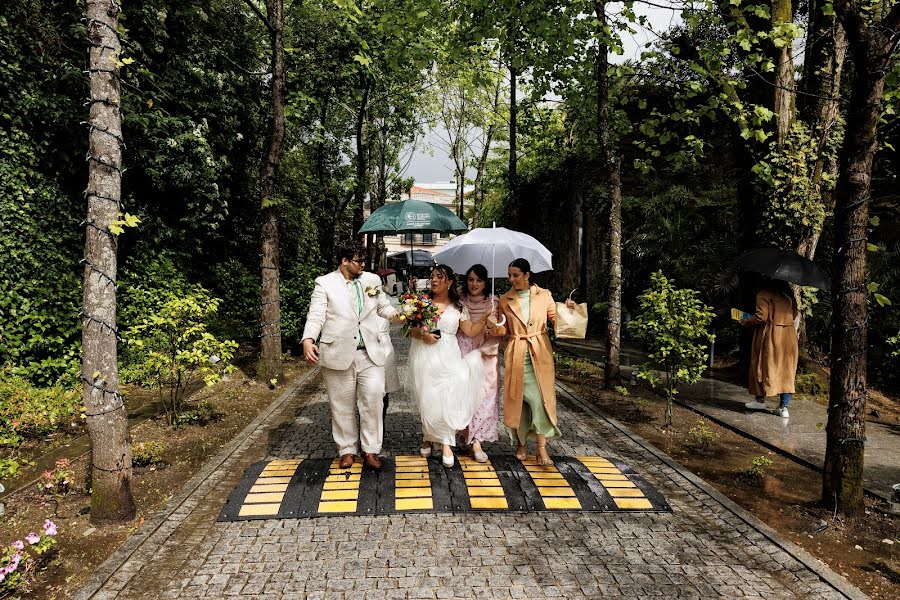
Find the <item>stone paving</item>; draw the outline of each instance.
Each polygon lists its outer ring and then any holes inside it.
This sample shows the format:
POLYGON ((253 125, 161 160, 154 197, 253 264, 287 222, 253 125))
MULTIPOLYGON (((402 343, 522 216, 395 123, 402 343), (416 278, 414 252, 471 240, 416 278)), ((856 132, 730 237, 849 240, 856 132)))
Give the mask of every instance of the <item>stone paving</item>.
MULTIPOLYGON (((662 492, 673 507, 673 513, 476 513, 333 517, 216 523, 215 518, 244 467, 261 458, 329 457, 333 455, 327 399, 319 376, 290 397, 285 409, 259 421, 249 438, 203 475, 157 519, 146 524, 134 541, 116 553, 75 598, 354 598, 673 598, 861 598, 865 596, 801 549, 784 540, 688 472, 613 421, 605 418, 561 388, 558 414, 564 438, 550 443, 552 454, 618 456, 662 492)), ((409 398, 402 392, 392 396, 387 419, 384 454, 415 453, 420 440, 418 416, 409 398)), ((408 343, 394 338, 402 370, 408 343)), ((506 444, 485 445, 488 453, 512 453, 506 444)))

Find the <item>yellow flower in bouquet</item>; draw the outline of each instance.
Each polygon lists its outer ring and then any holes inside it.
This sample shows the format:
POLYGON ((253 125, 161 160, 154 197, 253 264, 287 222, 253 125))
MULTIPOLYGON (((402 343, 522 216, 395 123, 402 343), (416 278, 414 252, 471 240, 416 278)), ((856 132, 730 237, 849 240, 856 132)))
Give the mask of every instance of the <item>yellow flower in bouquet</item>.
POLYGON ((436 327, 439 318, 438 309, 427 295, 423 294, 417 294, 406 292, 399 299, 400 318, 403 323, 402 329, 405 334, 408 334, 410 328, 421 328, 426 332, 436 327))

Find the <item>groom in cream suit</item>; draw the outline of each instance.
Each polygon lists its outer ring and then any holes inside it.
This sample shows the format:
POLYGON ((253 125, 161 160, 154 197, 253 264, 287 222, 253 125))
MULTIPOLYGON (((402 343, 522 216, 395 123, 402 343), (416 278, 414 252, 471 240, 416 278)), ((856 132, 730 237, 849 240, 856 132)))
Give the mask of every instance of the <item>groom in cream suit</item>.
POLYGON ((378 455, 381 450, 383 431, 382 407, 385 388, 385 363, 387 351, 380 334, 380 318, 395 320, 400 313, 391 304, 382 289, 380 277, 363 271, 366 255, 366 248, 356 240, 339 243, 336 252, 339 269, 316 279, 302 340, 305 359, 321 366, 331 407, 333 437, 338 449, 342 469, 351 466, 361 444, 365 465, 373 469, 381 469, 378 455), (359 412, 359 428, 356 416, 357 408, 359 412))

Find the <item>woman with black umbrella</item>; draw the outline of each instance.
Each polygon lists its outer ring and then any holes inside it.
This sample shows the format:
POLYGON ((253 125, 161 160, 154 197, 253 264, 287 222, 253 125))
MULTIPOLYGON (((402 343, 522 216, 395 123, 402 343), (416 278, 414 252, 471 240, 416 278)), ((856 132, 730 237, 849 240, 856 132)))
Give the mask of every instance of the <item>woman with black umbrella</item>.
POLYGON ((746 408, 753 410, 766 410, 765 397, 779 395, 780 401, 776 414, 784 418, 789 418, 788 408, 795 390, 795 380, 799 354, 797 331, 794 324, 797 313, 797 301, 789 284, 784 281, 768 279, 756 296, 755 314, 739 323, 743 326, 753 328, 753 336, 748 391, 756 397, 755 401, 745 404, 746 408))

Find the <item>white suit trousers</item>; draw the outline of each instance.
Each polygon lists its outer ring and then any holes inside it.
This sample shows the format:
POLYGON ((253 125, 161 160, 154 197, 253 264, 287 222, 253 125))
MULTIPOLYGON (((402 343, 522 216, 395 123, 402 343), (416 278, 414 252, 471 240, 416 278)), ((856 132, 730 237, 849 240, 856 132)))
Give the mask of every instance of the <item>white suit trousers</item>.
POLYGON ((350 454, 358 454, 359 443, 364 453, 380 454, 383 437, 383 398, 385 387, 385 374, 384 367, 373 363, 365 349, 355 350, 355 357, 349 368, 344 370, 322 369, 331 408, 333 438, 338 448, 339 455, 350 454), (359 427, 357 423, 357 409, 359 414, 359 427))

